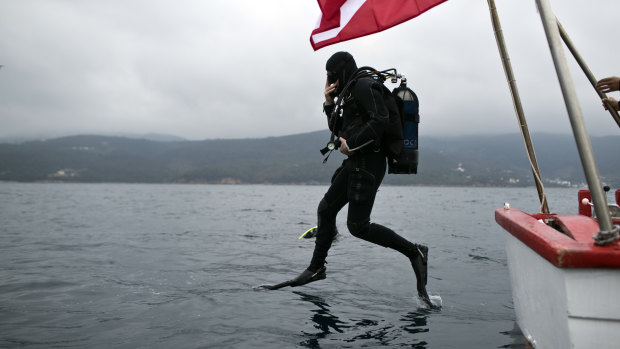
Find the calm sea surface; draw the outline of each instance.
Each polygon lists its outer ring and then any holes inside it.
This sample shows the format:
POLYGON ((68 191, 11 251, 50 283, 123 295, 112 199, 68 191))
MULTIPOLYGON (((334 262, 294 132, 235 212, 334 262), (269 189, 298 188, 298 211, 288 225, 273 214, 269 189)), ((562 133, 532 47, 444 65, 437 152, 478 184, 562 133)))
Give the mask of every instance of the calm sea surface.
MULTIPOLYGON (((383 347, 440 348, 524 348, 520 331, 515 323, 502 229, 494 222, 493 211, 507 203, 527 211, 538 211, 536 189, 407 187, 383 187, 379 192, 372 220, 387 225, 410 240, 430 246, 428 292, 444 305, 439 309, 426 309, 415 295, 415 278, 407 259, 396 252, 358 240, 347 232, 345 209, 338 218, 340 234, 328 256, 327 279, 301 287, 269 291, 255 291, 256 285, 283 281, 297 275, 309 264, 315 240, 298 239, 299 235, 315 224, 316 207, 327 187, 323 186, 68 184, 34 184, 0 183, 0 348, 38 348, 338 348, 383 347)), ((556 212, 577 212, 576 189, 548 189, 550 208, 556 212)))

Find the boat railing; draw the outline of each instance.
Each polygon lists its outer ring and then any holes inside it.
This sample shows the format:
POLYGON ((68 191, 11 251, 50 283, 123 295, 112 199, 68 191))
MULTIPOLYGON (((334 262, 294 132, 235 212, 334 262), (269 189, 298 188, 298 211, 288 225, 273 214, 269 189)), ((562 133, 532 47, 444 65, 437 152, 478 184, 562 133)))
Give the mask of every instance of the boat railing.
MULTIPOLYGON (((578 191, 579 209, 579 214, 582 215, 595 218, 596 216, 592 211, 593 204, 591 201, 591 196, 589 190, 583 189, 578 191)), ((616 225, 620 220, 620 188, 615 193, 615 203, 608 203, 607 207, 612 220, 616 225)), ((608 186, 604 186, 604 190, 607 194, 610 189, 608 186)))

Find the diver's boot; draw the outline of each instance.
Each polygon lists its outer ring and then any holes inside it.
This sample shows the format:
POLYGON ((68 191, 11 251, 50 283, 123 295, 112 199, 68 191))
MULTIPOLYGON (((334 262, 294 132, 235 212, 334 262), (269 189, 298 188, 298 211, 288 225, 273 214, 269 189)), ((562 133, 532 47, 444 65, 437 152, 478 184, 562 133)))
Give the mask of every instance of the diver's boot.
POLYGON ((326 268, 327 267, 323 266, 317 270, 313 272, 308 269, 304 270, 301 274, 294 279, 290 281, 290 286, 293 287, 304 285, 315 281, 322 280, 326 278, 326 268))
POLYGON ((427 305, 432 306, 430 299, 426 290, 427 279, 428 257, 428 247, 424 245, 414 244, 408 255, 413 269, 416 276, 417 284, 417 289, 419 297, 424 301, 427 305))

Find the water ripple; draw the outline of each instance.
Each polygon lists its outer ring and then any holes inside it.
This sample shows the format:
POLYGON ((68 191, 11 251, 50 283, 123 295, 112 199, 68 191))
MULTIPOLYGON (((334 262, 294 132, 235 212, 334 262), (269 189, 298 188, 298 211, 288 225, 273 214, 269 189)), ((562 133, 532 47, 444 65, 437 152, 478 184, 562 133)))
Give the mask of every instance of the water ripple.
MULTIPOLYGON (((429 310, 416 296, 414 276, 407 259, 397 252, 371 245, 347 233, 345 211, 338 217, 339 236, 329 253, 326 280, 295 288, 258 292, 252 286, 291 279, 306 268, 312 256, 314 240, 297 238, 316 221, 316 207, 326 188, 322 186, 257 186, 0 183, 0 202, 4 202, 0 218, 0 347, 157 348, 183 347, 324 348, 392 347, 433 348, 523 347, 515 322, 502 237, 490 214, 509 197, 515 198, 510 205, 529 208, 517 189, 385 187, 378 194, 372 220, 385 223, 411 241, 429 245, 429 294, 443 307, 429 310)), ((572 192, 549 191, 550 201, 555 195, 573 202, 572 192)))

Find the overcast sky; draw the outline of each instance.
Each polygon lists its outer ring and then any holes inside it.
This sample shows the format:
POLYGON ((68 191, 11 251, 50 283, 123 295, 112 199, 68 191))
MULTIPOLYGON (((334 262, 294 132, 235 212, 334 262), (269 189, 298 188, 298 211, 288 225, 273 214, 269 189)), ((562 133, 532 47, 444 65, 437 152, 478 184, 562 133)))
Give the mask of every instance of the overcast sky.
MULTIPOLYGON (((320 12, 315 0, 220 0, 138 0, 116 1, 84 0, 0 0, 0 138, 20 136, 52 136, 76 134, 153 133, 171 134, 190 139, 268 137, 326 129, 321 107, 325 77, 324 64, 329 55, 341 50, 352 52, 358 63, 381 69, 394 67, 406 76, 421 101, 421 134, 434 135, 487 134, 519 132, 493 32, 486 0, 451 0, 406 23, 377 34, 313 51, 308 41, 320 12)), ((570 133, 570 126, 534 0, 496 0, 511 60, 531 132, 570 133)), ((620 0, 551 0, 554 11, 598 78, 620 74, 620 0)), ((620 131, 586 79, 571 59, 571 67, 589 133, 597 135, 618 135, 620 131)))

